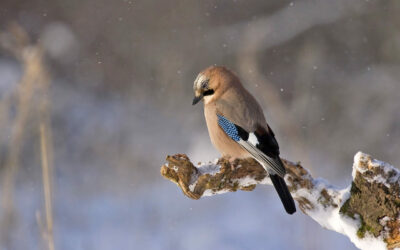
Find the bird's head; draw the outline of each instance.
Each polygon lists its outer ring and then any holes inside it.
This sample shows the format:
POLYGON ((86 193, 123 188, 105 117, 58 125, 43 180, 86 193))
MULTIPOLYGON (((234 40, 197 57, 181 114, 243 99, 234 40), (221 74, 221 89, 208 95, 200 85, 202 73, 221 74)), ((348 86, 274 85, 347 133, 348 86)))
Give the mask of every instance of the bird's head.
POLYGON ((211 102, 215 100, 225 92, 230 86, 239 81, 232 71, 226 68, 221 66, 211 66, 199 73, 194 82, 194 94, 193 105, 197 104, 200 100, 204 100, 206 104, 211 102))

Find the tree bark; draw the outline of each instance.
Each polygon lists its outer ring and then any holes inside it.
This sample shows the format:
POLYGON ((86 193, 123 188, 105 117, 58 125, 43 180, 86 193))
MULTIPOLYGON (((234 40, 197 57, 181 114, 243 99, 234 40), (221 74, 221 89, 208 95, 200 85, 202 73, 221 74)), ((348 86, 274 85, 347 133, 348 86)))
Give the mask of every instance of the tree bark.
MULTIPOLYGON (((374 159, 369 155, 359 152, 354 156, 353 173, 353 181, 348 188, 340 189, 319 178, 314 179, 305 168, 298 163, 294 163, 283 159, 287 172, 285 180, 300 210, 326 228, 346 235, 358 247, 362 249, 372 248, 377 249, 392 249, 400 246, 400 171, 386 163, 374 159)), ((192 199, 199 199, 203 196, 207 196, 240 190, 251 191, 259 184, 271 184, 268 174, 254 159, 238 159, 231 163, 228 159, 220 158, 216 162, 194 166, 185 154, 177 154, 173 156, 167 156, 167 163, 161 167, 161 175, 178 185, 186 196, 192 199)))

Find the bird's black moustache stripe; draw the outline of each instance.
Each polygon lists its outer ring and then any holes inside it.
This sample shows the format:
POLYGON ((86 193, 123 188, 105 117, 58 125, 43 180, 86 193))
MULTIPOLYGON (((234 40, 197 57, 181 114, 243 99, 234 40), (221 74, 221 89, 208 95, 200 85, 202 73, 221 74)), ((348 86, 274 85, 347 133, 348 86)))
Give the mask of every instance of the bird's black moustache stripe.
POLYGON ((206 90, 203 94, 203 96, 208 96, 214 94, 214 90, 210 89, 206 90))

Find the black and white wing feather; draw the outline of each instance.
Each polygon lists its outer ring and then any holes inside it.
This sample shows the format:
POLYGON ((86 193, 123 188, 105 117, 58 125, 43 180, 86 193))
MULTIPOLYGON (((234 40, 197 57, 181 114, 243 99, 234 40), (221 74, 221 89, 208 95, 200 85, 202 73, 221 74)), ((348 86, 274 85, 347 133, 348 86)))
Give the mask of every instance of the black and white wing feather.
POLYGON ((287 213, 292 214, 296 212, 295 204, 293 199, 284 180, 285 168, 279 156, 279 146, 272 131, 268 126, 268 130, 259 126, 255 131, 248 132, 241 127, 233 123, 221 115, 218 115, 218 121, 219 125, 229 137, 238 143, 254 157, 264 168, 269 174, 269 176, 280 198, 287 213))
POLYGON ((275 174, 283 178, 286 173, 285 167, 283 166, 282 162, 279 157, 279 148, 273 134, 268 134, 264 131, 260 131, 248 132, 241 127, 231 122, 223 116, 218 114, 218 122, 220 126, 225 132, 228 136, 238 143, 246 150, 271 174, 275 174))

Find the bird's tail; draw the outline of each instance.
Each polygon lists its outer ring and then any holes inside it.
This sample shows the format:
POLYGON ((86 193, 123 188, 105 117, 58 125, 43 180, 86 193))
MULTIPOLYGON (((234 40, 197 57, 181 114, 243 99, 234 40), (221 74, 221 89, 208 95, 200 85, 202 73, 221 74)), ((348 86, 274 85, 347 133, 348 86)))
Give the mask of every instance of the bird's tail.
POLYGON ((275 174, 270 174, 270 178, 282 202, 285 209, 288 214, 292 214, 297 211, 296 210, 295 204, 293 199, 283 178, 275 174))

